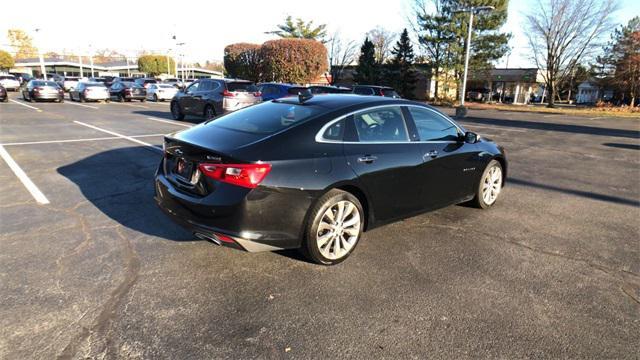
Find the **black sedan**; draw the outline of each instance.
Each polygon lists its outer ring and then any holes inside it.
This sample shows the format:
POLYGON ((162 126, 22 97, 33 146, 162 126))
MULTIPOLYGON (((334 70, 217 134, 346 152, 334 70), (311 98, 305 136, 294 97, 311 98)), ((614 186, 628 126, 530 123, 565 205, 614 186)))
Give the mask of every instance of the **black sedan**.
POLYGON ((253 251, 299 248, 312 261, 327 265, 339 263, 353 251, 363 232, 380 225, 453 204, 469 201, 482 209, 494 205, 505 181, 507 163, 503 149, 493 142, 468 131, 434 108, 423 104, 397 99, 351 95, 328 95, 313 97, 307 95, 270 101, 243 109, 165 137, 164 154, 155 178, 156 200, 165 213, 199 237, 222 245, 253 251))
POLYGON ((30 80, 27 84, 22 91, 23 100, 28 101, 53 100, 57 102, 64 102, 64 91, 57 83, 53 81, 37 80, 30 80))
POLYGON ((8 102, 8 94, 5 88, 1 85, 0 86, 0 102, 8 102))
POLYGON ((146 89, 142 86, 134 82, 117 81, 112 84, 109 90, 109 94, 111 99, 121 102, 134 100, 138 100, 145 103, 147 93, 146 89))

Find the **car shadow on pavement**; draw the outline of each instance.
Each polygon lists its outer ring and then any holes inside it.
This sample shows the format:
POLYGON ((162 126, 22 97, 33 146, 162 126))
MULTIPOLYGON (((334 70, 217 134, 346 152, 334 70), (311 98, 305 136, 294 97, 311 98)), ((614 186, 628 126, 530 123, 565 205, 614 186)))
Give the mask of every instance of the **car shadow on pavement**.
POLYGON ((145 110, 137 111, 137 110, 132 112, 135 114, 152 117, 169 120, 174 121, 179 121, 187 123, 196 124, 203 123, 204 119, 196 117, 185 116, 184 120, 174 120, 169 111, 163 111, 145 110))
POLYGON ((533 121, 500 119, 482 118, 467 117, 462 120, 467 123, 471 123, 479 125, 486 125, 499 126, 511 128, 519 128, 537 130, 541 130, 581 134, 628 138, 635 139, 640 139, 640 131, 635 130, 615 129, 590 126, 554 123, 539 122, 533 121))
POLYGON ((603 143, 604 146, 608 146, 609 147, 625 149, 634 150, 640 150, 640 145, 634 144, 614 143, 603 143))
POLYGON ((640 207, 640 200, 636 200, 609 195, 596 193, 582 190, 568 189, 552 185, 538 183, 528 180, 516 178, 510 178, 506 181, 512 184, 537 188, 540 189, 553 191, 573 195, 584 197, 596 200, 604 201, 623 205, 627 205, 636 207, 640 207))
POLYGON ((157 206, 154 199, 154 175, 161 157, 159 153, 149 148, 140 146, 114 149, 97 153, 68 165, 57 168, 58 173, 77 185, 84 197, 100 211, 121 225, 144 234, 174 241, 197 241, 191 233, 170 221, 167 217, 157 206))

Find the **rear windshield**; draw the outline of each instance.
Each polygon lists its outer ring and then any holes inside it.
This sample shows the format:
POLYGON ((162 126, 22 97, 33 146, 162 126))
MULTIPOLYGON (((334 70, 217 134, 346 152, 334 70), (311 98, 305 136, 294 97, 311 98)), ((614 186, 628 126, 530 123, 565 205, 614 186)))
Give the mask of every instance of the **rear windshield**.
POLYGON ((398 93, 395 90, 391 89, 382 89, 383 95, 385 97, 399 97, 398 93))
POLYGON ((8 79, 15 80, 17 79, 13 76, 0 76, 0 80, 8 79))
POLYGON ((100 83, 85 83, 85 87, 100 87, 105 88, 104 84, 100 83))
POLYGON ((122 83, 125 87, 138 88, 142 88, 142 86, 134 82, 122 82, 122 83))
POLYGON ((34 81, 33 84, 33 86, 43 86, 58 87, 57 83, 56 83, 52 81, 34 81))
POLYGON ((80 78, 76 77, 67 77, 66 76, 65 81, 76 81, 80 78))
POLYGON ((214 126, 237 131, 255 134, 272 134, 285 129, 294 125, 305 121, 321 112, 321 108, 288 103, 272 102, 266 102, 239 110, 219 118, 213 122, 209 122, 206 126, 214 126))
POLYGON ((228 91, 235 92, 257 92, 258 90, 256 86, 252 83, 248 82, 229 82, 228 84, 227 82, 227 87, 228 91))
POLYGON ((157 81, 152 79, 147 79, 149 80, 144 80, 144 82, 145 84, 150 83, 157 83, 157 81))
POLYGON ((158 86, 161 88, 165 88, 174 89, 175 87, 171 85, 168 85, 162 84, 158 86))

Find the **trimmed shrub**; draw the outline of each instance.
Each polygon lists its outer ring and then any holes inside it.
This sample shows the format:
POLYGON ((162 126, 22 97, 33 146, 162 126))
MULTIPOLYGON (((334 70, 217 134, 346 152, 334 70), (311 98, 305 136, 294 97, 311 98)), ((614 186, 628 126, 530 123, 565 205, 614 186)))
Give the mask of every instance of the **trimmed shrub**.
POLYGON ((228 77, 245 79, 257 82, 261 81, 261 64, 260 45, 247 43, 237 43, 226 46, 224 50, 224 68, 228 77))
POLYGON ((317 41, 310 39, 279 39, 265 42, 261 47, 260 52, 262 60, 262 78, 266 81, 272 81, 298 83, 307 83, 312 81, 325 72, 328 68, 327 51, 324 45, 317 41))

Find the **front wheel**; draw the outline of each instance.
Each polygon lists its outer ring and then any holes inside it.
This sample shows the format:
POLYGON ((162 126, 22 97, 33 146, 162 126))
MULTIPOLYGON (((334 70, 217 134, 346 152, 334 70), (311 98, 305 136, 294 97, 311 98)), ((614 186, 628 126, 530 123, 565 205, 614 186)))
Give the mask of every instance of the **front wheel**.
POLYGON ((477 187, 475 196, 472 203, 477 207, 484 209, 488 208, 495 204, 502 188, 503 180, 503 170, 500 162, 493 160, 487 165, 484 171, 477 187))
POLYGON ((311 261, 325 265, 333 265, 344 261, 355 249, 364 227, 364 211, 358 199, 350 193, 339 190, 331 190, 320 198, 310 212, 302 248, 303 254, 311 261))
POLYGON ((155 94, 153 94, 153 100, 154 102, 158 102, 158 96, 155 94))
POLYGON ((79 94, 79 102, 84 103, 86 102, 86 100, 83 94, 79 94))
POLYGON ((208 105, 205 109, 204 113, 205 117, 206 120, 210 120, 214 118, 216 114, 215 115, 215 111, 212 106, 208 105))
POLYGON ((174 102, 171 103, 170 108, 172 116, 174 120, 182 120, 184 119, 184 115, 182 112, 178 103, 174 101, 174 102))

